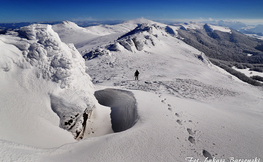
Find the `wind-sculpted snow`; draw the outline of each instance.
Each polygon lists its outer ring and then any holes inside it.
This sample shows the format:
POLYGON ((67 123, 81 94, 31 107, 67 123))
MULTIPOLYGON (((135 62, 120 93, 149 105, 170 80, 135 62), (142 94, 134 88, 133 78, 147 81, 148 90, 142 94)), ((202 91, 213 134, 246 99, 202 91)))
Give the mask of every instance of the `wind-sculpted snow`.
POLYGON ((30 44, 28 48, 23 50, 23 54, 27 61, 31 63, 31 65, 35 66, 39 68, 38 77, 43 77, 44 79, 51 80, 55 82, 59 83, 61 88, 64 88, 69 86, 73 80, 73 76, 72 72, 75 67, 73 67, 74 62, 73 60, 74 58, 78 59, 78 55, 74 46, 67 46, 61 42, 57 34, 52 30, 51 26, 41 25, 32 25, 30 26, 21 28, 19 33, 23 36, 29 40, 25 40, 30 44))
POLYGON ((23 27, 16 32, 12 31, 7 33, 6 35, 1 35, 0 40, 7 46, 0 46, 3 47, 11 46, 17 50, 12 50, 8 49, 9 52, 4 52, 2 56, 6 57, 12 60, 11 62, 6 59, 2 58, 3 65, 7 65, 1 68, 7 72, 13 73, 14 75, 18 75, 13 68, 19 67, 23 72, 28 74, 21 75, 22 81, 19 81, 22 87, 26 87, 27 89, 36 93, 36 95, 44 93, 46 96, 50 96, 50 106, 46 108, 52 110, 60 117, 60 127, 69 131, 76 137, 80 133, 83 128, 83 114, 85 114, 85 110, 90 110, 94 109, 97 102, 93 95, 94 91, 94 88, 89 76, 86 72, 87 68, 83 59, 72 43, 67 45, 61 41, 57 33, 55 33, 50 25, 35 24, 25 27, 23 27), (44 90, 37 87, 39 86, 44 86, 44 90), (15 52, 15 55, 10 55, 15 52), (31 85, 26 82, 32 83, 31 85))
POLYGON ((116 86, 120 86, 133 90, 140 90, 148 92, 163 93, 164 91, 167 93, 180 97, 194 99, 205 101, 213 99, 217 99, 224 96, 234 96, 238 95, 238 93, 227 89, 217 87, 212 85, 208 85, 203 83, 196 80, 188 79, 181 79, 177 78, 179 79, 175 79, 172 81, 137 81, 139 82, 133 81, 123 81, 115 83, 113 84, 116 86))
MULTIPOLYGON (((27 60, 34 66, 38 67, 39 71, 37 73, 38 78, 42 77, 43 79, 50 80, 59 84, 61 88, 73 93, 76 93, 75 91, 82 91, 81 93, 77 93, 80 97, 80 101, 77 101, 77 105, 65 106, 65 101, 68 100, 67 97, 71 98, 71 94, 65 95, 59 99, 56 97, 51 97, 51 106, 53 110, 57 113, 61 120, 60 125, 63 128, 71 131, 73 134, 80 131, 82 128, 82 124, 76 124, 77 122, 82 120, 82 115, 85 109, 92 109, 94 104, 88 96, 91 96, 92 88, 90 83, 85 83, 86 81, 88 82, 89 78, 85 71, 85 66, 83 60, 78 52, 73 45, 66 45, 61 42, 59 36, 52 30, 51 26, 43 25, 33 25, 26 27, 20 29, 20 34, 33 41, 30 45, 28 49, 23 52, 27 60), (89 86, 84 90, 75 84, 85 84, 82 86, 89 86), (78 79, 78 83, 76 83, 78 77, 84 78, 81 81, 78 79), (62 109, 69 109, 73 111, 66 111, 62 109), (58 99, 60 102, 57 102, 58 99), (79 102, 82 104, 81 106, 79 102)), ((60 94, 56 96, 62 96, 60 94)))

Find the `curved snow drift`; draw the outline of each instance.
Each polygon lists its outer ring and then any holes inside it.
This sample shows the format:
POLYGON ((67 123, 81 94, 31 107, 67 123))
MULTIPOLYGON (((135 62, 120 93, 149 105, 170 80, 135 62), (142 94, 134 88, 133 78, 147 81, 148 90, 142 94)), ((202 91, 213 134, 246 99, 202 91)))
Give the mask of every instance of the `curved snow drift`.
POLYGON ((120 132, 128 129, 135 125, 136 122, 138 118, 137 109, 137 105, 136 100, 132 92, 128 91, 115 89, 112 89, 108 88, 110 89, 100 90, 95 92, 95 96, 100 104, 102 105, 111 107, 111 115, 110 113, 111 118, 112 128, 114 132, 120 132))

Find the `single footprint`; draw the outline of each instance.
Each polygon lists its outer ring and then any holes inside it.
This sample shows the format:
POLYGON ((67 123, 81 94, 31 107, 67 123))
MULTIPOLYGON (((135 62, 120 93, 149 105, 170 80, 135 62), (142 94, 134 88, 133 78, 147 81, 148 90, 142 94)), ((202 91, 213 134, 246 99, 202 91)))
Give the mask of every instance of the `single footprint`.
POLYGON ((177 123, 181 125, 182 125, 182 121, 178 119, 179 120, 176 120, 177 123))
POLYGON ((160 101, 164 103, 166 99, 165 97, 163 100, 160 101))
POLYGON ((195 142, 195 141, 194 137, 190 136, 189 135, 188 139, 190 142, 194 144, 195 142))
POLYGON ((211 155, 208 151, 204 150, 203 149, 203 153, 202 151, 204 157, 208 158, 208 160, 213 159, 211 155))
POLYGON ((179 117, 181 116, 177 113, 174 114, 178 117, 179 117))
POLYGON ((190 135, 194 135, 196 133, 192 131, 193 130, 189 128, 187 128, 187 130, 190 135))

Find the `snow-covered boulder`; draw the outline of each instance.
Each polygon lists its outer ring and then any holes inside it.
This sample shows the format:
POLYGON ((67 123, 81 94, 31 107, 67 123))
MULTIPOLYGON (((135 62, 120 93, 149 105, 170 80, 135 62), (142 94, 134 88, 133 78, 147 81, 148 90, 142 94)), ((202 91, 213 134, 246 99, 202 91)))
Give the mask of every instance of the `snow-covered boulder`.
MULTIPOLYGON (((0 74, 2 78, 0 82, 0 87, 7 86, 11 88, 9 89, 1 90, 2 93, 9 93, 12 89, 11 84, 17 83, 18 87, 33 94, 37 98, 43 98, 43 100, 49 100, 49 104, 47 103, 36 107, 34 111, 43 112, 39 109, 46 109, 50 114, 45 117, 45 120, 53 124, 69 131, 77 138, 83 129, 84 116, 91 112, 96 107, 97 101, 94 96, 94 88, 90 76, 86 73, 87 69, 84 59, 72 44, 66 44, 61 41, 57 33, 55 33, 50 25, 35 24, 26 27, 22 27, 19 31, 0 36, 0 46, 1 52, 0 56, 1 64, 0 74), (59 119, 59 124, 54 117, 55 112, 59 119)), ((32 111, 30 107, 26 104, 21 106, 15 107, 6 104, 1 106, 0 108, 16 112, 18 108, 26 111, 32 111)), ((28 125, 29 128, 34 125, 33 123, 37 122, 39 113, 35 115, 30 123, 32 123, 33 125, 28 125)), ((18 96, 14 95, 13 99, 18 102, 19 100, 18 96)), ((23 125, 23 121, 15 121, 15 125, 19 123, 23 125)), ((1 102, 6 99, 2 95, 0 98, 1 102)), ((12 140, 4 136, 2 139, 12 140)), ((20 114, 14 114, 14 118, 20 114)), ((23 143, 23 140, 16 140, 23 143)), ((2 130, 7 132, 10 130, 2 130)), ((2 114, 6 112, 1 112, 2 114)))
MULTIPOLYGON (((111 55, 110 51, 106 49, 104 49, 98 48, 98 49, 90 51, 87 53, 83 55, 83 57, 85 60, 89 60, 95 58, 99 56, 106 55, 111 55)), ((113 48, 115 48, 114 46, 113 48)), ((116 48, 115 50, 117 50, 116 48)))
POLYGON ((133 41, 134 40, 127 38, 129 39, 124 40, 120 40, 119 42, 123 47, 129 51, 133 52, 134 50, 135 52, 136 47, 135 49, 135 45, 133 41))
POLYGON ((107 46, 106 47, 108 50, 113 51, 119 51, 124 50, 124 47, 117 42, 114 43, 107 46))

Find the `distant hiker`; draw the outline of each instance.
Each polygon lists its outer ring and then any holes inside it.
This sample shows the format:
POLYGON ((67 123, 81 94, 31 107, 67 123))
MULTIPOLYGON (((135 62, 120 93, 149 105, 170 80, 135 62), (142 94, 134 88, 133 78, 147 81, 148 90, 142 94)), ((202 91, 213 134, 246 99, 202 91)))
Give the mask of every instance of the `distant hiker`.
POLYGON ((135 73, 134 72, 135 80, 138 80, 139 72, 137 69, 135 73))

